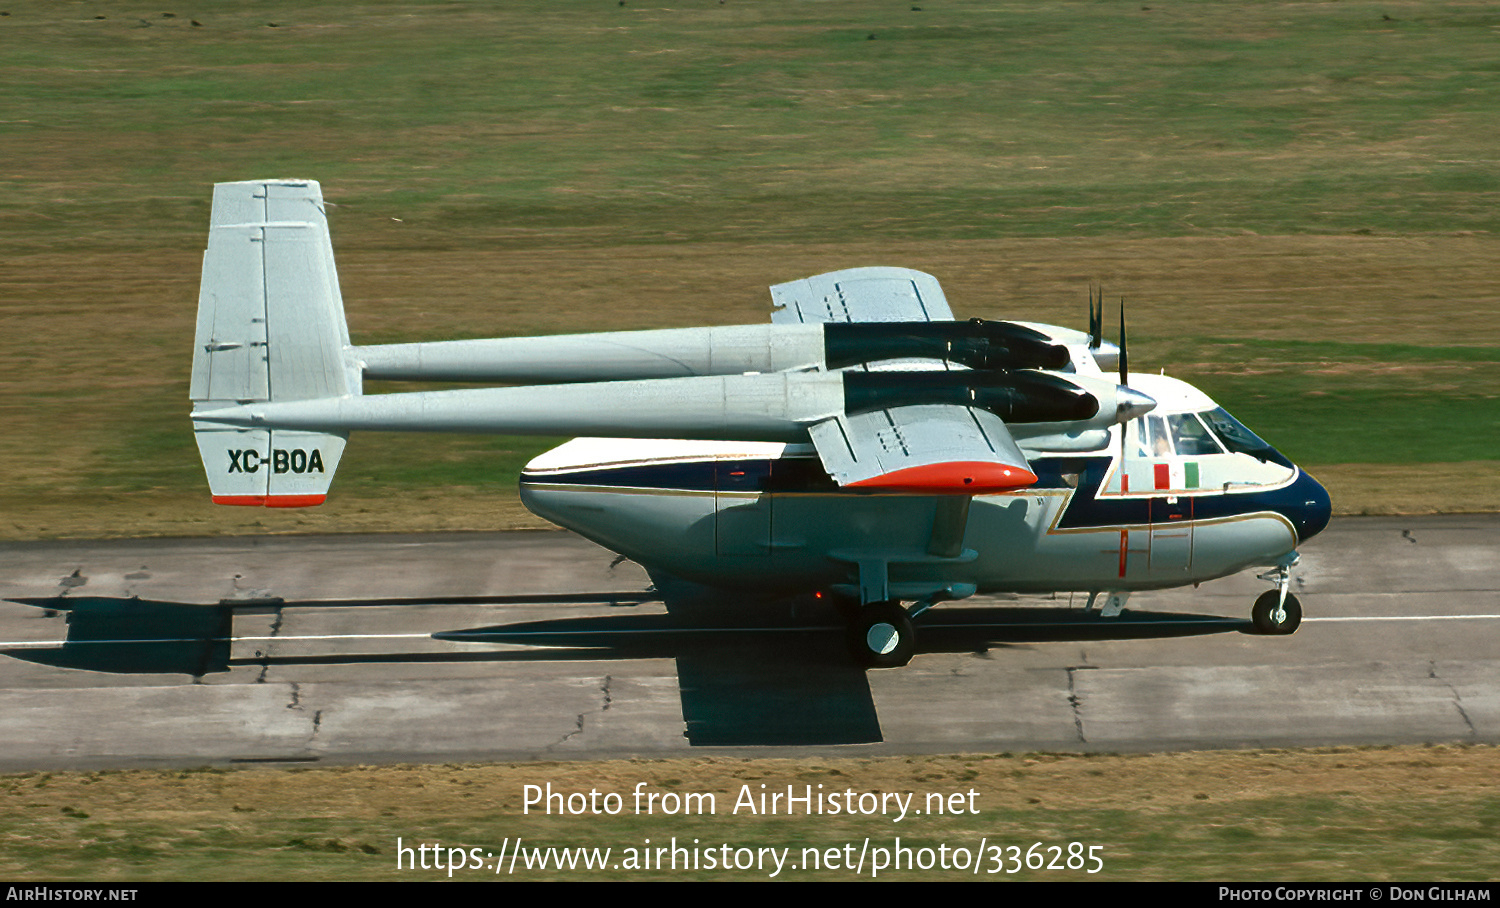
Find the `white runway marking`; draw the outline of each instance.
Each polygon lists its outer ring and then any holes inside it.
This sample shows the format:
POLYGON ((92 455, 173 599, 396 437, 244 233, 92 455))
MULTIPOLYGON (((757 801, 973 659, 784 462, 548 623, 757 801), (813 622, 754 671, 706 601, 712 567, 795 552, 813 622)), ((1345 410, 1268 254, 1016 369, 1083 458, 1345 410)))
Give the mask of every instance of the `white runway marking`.
POLYGON ((1418 616, 1361 616, 1304 618, 1302 623, 1315 622, 1350 622, 1373 621, 1406 621, 1449 620, 1490 620, 1500 618, 1500 614, 1478 614, 1474 615, 1440 615, 1418 616))

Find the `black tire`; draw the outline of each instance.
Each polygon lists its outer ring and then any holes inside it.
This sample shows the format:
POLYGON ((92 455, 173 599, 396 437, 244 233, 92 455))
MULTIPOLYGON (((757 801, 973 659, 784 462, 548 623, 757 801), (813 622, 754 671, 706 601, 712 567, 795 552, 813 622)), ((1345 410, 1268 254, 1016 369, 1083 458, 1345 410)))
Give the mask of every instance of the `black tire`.
POLYGON ((861 664, 873 668, 887 668, 905 666, 915 653, 914 628, 907 612, 898 602, 879 602, 866 605, 850 624, 849 641, 851 651, 861 664))
POLYGON ((1259 633, 1271 635, 1290 635, 1298 629, 1302 618, 1302 609, 1299 601, 1294 594, 1287 594, 1284 605, 1284 618, 1278 622, 1275 615, 1280 597, 1279 591, 1271 590, 1261 595, 1256 601, 1252 610, 1252 622, 1259 633))

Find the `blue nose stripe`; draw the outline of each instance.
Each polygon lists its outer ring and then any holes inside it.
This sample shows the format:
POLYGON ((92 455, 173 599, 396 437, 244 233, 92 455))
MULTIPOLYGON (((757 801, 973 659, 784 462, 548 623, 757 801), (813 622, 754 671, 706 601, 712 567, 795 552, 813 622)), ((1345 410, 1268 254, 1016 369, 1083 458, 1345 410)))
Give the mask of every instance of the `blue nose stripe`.
POLYGON ((1325 529, 1331 517, 1331 497, 1325 488, 1305 472, 1301 472, 1298 479, 1287 491, 1291 493, 1289 506, 1285 512, 1296 528, 1299 541, 1305 542, 1325 529))

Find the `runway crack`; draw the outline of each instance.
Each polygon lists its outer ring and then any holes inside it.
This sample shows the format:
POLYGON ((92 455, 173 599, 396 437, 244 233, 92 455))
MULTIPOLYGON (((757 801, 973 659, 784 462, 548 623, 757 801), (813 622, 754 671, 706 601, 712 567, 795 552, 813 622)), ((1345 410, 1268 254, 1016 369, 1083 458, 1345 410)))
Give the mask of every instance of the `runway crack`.
POLYGON ((240 603, 258 600, 269 600, 273 599, 270 589, 241 587, 240 581, 244 579, 243 575, 236 573, 231 580, 231 589, 229 595, 220 601, 226 603, 240 603))
POLYGON ((88 584, 88 578, 82 575, 81 567, 74 570, 71 575, 61 579, 59 583, 61 590, 59 594, 59 598, 65 597, 71 590, 88 584))
MULTIPOLYGON (((266 683, 270 665, 270 648, 268 644, 264 650, 255 650, 255 658, 261 660, 261 669, 255 680, 255 683, 266 683)), ((278 637, 283 624, 284 611, 278 604, 275 614, 275 619, 270 628, 269 636, 273 638, 278 637)))
POLYGON ((1071 708, 1078 740, 1081 743, 1088 743, 1083 726, 1083 719, 1081 709, 1081 696, 1077 693, 1075 683, 1075 673, 1082 670, 1091 670, 1095 666, 1087 665, 1067 667, 1068 691, 1068 701, 1071 708))
POLYGON ((548 748, 549 750, 565 743, 573 737, 584 732, 586 714, 581 713, 576 716, 574 729, 560 738, 560 739, 548 748))
POLYGON ((1436 671, 1435 662, 1429 662, 1429 678, 1438 681, 1448 688, 1453 697, 1452 704, 1468 728, 1470 737, 1477 737, 1477 732, 1473 723, 1463 706, 1461 696, 1453 685, 1444 679, 1439 677, 1436 671))
MULTIPOLYGON (((572 738, 583 733, 585 729, 587 713, 578 713, 575 719, 575 726, 573 730, 564 735, 546 749, 549 751, 567 742, 572 738)), ((612 694, 610 689, 612 682, 612 676, 606 675, 600 687, 602 698, 600 712, 608 711, 612 704, 612 694)))

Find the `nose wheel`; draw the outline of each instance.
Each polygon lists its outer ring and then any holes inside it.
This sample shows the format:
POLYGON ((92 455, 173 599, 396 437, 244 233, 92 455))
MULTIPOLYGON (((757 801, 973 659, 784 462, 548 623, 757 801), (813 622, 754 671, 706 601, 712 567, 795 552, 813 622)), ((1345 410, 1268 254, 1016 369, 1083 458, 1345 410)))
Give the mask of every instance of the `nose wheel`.
POLYGON ((852 653, 859 662, 867 667, 884 668, 905 666, 910 660, 915 652, 914 628, 909 615, 899 602, 889 601, 872 603, 863 607, 850 624, 848 642, 852 653))
POLYGON ((1299 601, 1295 595, 1288 594, 1282 599, 1283 593, 1278 590, 1271 590, 1262 594, 1256 601, 1252 609, 1252 622, 1259 633, 1271 635, 1290 635, 1298 629, 1302 616, 1302 609, 1299 601))
POLYGON ((1291 569, 1299 560, 1295 551, 1268 572, 1258 575, 1258 579, 1274 581, 1278 588, 1268 591, 1258 597, 1252 609, 1252 623, 1259 633, 1271 635, 1289 635, 1297 630, 1302 619, 1302 607, 1297 597, 1289 592, 1291 569))

